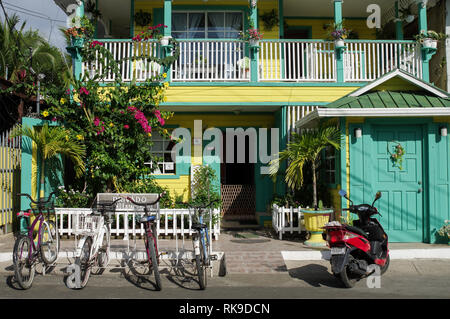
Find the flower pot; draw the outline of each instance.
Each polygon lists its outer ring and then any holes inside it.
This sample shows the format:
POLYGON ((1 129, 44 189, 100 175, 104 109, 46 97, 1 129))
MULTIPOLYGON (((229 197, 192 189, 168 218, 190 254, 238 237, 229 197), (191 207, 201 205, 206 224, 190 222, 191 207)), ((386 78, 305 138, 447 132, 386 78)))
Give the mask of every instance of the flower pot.
POLYGON ((303 213, 305 225, 306 230, 312 235, 309 240, 305 241, 305 245, 312 247, 326 247, 326 241, 324 241, 322 237, 323 229, 324 225, 329 222, 331 214, 333 213, 333 209, 324 209, 320 210, 308 209, 301 209, 300 211, 303 213))
POLYGON ((258 46, 259 42, 259 40, 255 39, 249 39, 249 42, 250 46, 254 47, 257 46, 258 46))
POLYGON ((71 40, 72 46, 77 47, 82 47, 84 43, 84 38, 76 37, 71 37, 71 40))
POLYGON ((437 47, 438 40, 435 40, 430 38, 427 38, 423 39, 423 47, 426 48, 431 48, 436 49, 437 47))
POLYGON ((165 36, 160 39, 160 44, 163 46, 168 46, 169 44, 170 37, 169 36, 165 36))
POLYGON ((345 41, 342 39, 339 39, 335 40, 335 47, 338 48, 344 48, 345 46, 345 41))

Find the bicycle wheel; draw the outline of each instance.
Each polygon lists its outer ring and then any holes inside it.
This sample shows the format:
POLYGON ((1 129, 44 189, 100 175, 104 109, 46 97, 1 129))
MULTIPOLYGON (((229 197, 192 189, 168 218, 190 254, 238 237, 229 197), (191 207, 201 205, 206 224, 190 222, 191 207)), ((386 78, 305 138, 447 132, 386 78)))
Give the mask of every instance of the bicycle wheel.
POLYGON ((147 235, 145 237, 145 242, 148 259, 149 264, 149 268, 152 269, 155 277, 156 290, 160 291, 162 288, 161 280, 158 265, 158 261, 156 255, 155 243, 153 239, 149 239, 147 235))
POLYGON ((29 259, 29 252, 32 244, 28 236, 20 236, 16 241, 14 247, 13 256, 13 260, 15 275, 15 277, 19 285, 23 289, 29 289, 32 285, 34 279, 35 271, 35 265, 33 261, 29 259))
POLYGON ((207 284, 206 274, 204 270, 205 270, 204 265, 204 255, 203 244, 201 240, 200 239, 200 234, 198 234, 196 239, 194 241, 194 249, 195 259, 197 274, 199 281, 200 289, 203 290, 206 288, 207 284), (198 242, 198 249, 199 250, 195 249, 196 243, 197 240, 198 242))
POLYGON ((43 260, 47 265, 51 264, 55 262, 58 256, 59 248, 59 235, 56 223, 53 221, 44 221, 41 228, 41 247, 40 245, 41 256, 43 260))
POLYGON ((109 264, 110 258, 110 233, 108 228, 105 224, 104 227, 102 242, 98 252, 97 259, 97 264, 100 268, 104 268, 109 264))
POLYGON ((80 268, 80 288, 84 288, 86 286, 89 279, 90 274, 91 270, 90 261, 90 255, 92 244, 92 239, 91 237, 87 237, 82 247, 80 256, 75 259, 75 264, 79 266, 80 268))

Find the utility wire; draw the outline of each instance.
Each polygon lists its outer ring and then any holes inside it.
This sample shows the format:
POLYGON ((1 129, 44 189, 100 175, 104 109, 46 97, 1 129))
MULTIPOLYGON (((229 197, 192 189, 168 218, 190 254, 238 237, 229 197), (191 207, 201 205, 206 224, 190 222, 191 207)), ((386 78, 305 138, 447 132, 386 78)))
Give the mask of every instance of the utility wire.
POLYGON ((14 8, 10 8, 9 5, 6 5, 6 7, 7 9, 15 12, 19 12, 24 14, 39 18, 46 20, 58 22, 65 23, 66 21, 55 19, 53 19, 47 16, 43 15, 39 15, 22 10, 14 8))

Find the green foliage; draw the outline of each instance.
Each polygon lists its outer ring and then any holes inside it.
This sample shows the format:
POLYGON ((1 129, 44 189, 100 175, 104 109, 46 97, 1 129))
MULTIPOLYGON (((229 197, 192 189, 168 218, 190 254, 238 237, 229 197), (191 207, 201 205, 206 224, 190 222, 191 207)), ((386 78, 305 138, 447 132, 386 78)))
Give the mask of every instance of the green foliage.
POLYGON ((217 181, 218 178, 214 170, 211 166, 207 165, 203 165, 198 167, 193 176, 194 181, 193 186, 190 202, 193 205, 197 205, 206 204, 212 201, 217 201, 214 205, 210 206, 216 208, 220 207, 220 199, 219 187, 217 181))
POLYGON ((267 31, 271 31, 275 25, 277 25, 279 22, 278 12, 274 9, 273 9, 270 11, 266 12, 260 16, 261 20, 263 21, 265 30, 267 31))
POLYGON ((323 149, 330 145, 336 149, 340 149, 340 141, 341 137, 339 128, 334 126, 321 123, 317 129, 306 131, 301 134, 293 133, 292 140, 287 146, 285 150, 280 152, 278 158, 271 161, 269 171, 272 178, 276 178, 280 167, 280 163, 284 161, 290 161, 285 173, 285 181, 290 189, 296 190, 300 190, 304 182, 303 173, 303 168, 306 163, 310 163, 311 167, 313 188, 313 206, 317 207, 317 169, 319 166, 319 156, 323 149))
POLYGON ((152 20, 152 17, 150 13, 148 12, 143 12, 142 9, 134 15, 135 22, 137 26, 145 27, 146 26, 150 24, 152 20))
POLYGON ((90 207, 92 199, 90 195, 84 192, 81 192, 77 190, 73 189, 66 190, 64 186, 60 186, 57 191, 56 198, 55 206, 58 207, 82 208, 86 208, 90 207))

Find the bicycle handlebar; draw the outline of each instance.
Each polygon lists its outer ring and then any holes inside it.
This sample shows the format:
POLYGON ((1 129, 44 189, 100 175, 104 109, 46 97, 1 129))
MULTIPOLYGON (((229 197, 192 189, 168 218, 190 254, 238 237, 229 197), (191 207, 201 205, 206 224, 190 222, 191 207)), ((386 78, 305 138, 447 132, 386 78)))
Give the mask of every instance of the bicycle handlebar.
POLYGON ((165 191, 161 193, 158 196, 157 200, 151 203, 141 203, 135 202, 131 197, 127 197, 125 198, 134 204, 138 206, 148 206, 153 205, 159 202, 162 197, 166 195, 166 193, 165 191))
POLYGON ((31 196, 29 194, 25 193, 18 193, 17 196, 25 196, 29 198, 31 202, 38 205, 41 204, 45 204, 49 202, 50 202, 52 196, 57 194, 55 193, 57 192, 53 192, 48 196, 47 200, 43 200, 43 198, 39 198, 38 201, 33 200, 31 196))

